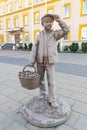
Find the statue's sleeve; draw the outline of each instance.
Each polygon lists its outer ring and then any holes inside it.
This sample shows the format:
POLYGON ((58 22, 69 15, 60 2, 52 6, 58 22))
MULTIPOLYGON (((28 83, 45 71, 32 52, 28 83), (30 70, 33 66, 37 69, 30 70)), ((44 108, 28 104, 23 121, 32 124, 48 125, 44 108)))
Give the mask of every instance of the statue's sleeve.
POLYGON ((55 33, 54 34, 56 35, 54 35, 56 39, 57 40, 62 39, 60 38, 64 37, 67 33, 68 35, 69 29, 67 25, 64 21, 60 20, 59 23, 59 25, 61 29, 60 30, 56 30, 54 31, 55 33))

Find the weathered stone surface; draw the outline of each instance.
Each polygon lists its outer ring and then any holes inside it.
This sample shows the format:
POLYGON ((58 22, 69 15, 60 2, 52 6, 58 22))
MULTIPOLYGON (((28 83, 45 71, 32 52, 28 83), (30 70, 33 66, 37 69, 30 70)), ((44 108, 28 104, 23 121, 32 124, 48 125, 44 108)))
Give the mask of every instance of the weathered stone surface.
POLYGON ((67 102, 60 98, 58 98, 57 102, 59 106, 57 107, 59 108, 54 108, 50 105, 47 97, 46 97, 42 99, 38 99, 38 96, 34 97, 30 100, 28 104, 24 106, 23 107, 20 111, 20 113, 21 111, 26 120, 28 120, 31 124, 42 127, 51 127, 59 125, 63 123, 69 118, 70 114, 70 108, 67 102))

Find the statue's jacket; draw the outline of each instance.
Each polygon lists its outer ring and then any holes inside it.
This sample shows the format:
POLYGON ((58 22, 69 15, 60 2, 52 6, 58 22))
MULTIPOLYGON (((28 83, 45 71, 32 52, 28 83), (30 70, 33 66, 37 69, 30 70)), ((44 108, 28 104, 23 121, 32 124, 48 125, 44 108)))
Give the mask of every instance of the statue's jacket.
MULTIPOLYGON (((48 56, 47 54, 48 63, 56 63, 58 58, 57 46, 56 45, 57 40, 61 39, 63 37, 69 32, 69 28, 68 27, 64 21, 60 20, 59 25, 61 28, 62 29, 58 30, 53 31, 55 30, 50 30, 50 33, 49 34, 47 44, 48 42, 47 47, 47 48, 48 56)), ((30 63, 33 64, 36 62, 38 63, 42 63, 43 61, 44 47, 44 40, 45 42, 44 38, 44 34, 45 30, 42 30, 38 35, 32 50, 30 58, 30 63)))

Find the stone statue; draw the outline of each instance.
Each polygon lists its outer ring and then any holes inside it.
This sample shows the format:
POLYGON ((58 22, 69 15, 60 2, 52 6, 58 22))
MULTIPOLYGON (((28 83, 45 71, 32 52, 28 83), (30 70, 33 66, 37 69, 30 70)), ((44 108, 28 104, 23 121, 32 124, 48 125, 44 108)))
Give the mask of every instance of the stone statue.
POLYGON ((45 15, 41 18, 41 23, 44 29, 44 30, 41 31, 37 37, 35 44, 33 48, 31 57, 30 66, 32 66, 36 63, 35 62, 37 63, 38 72, 41 76, 40 91, 40 93, 39 98, 43 99, 46 94, 46 90, 44 76, 46 70, 47 73, 48 90, 48 99, 52 107, 58 107, 58 105, 56 101, 55 89, 55 85, 54 70, 54 63, 57 62, 57 57, 58 59, 57 54, 58 54, 56 45, 56 41, 60 39, 66 35, 69 31, 69 30, 66 24, 62 21, 58 15, 47 14, 45 15), (56 30, 54 31, 51 29, 54 21, 55 20, 61 28, 60 30, 56 30))
POLYGON ((41 23, 44 29, 39 34, 36 39, 36 41, 33 47, 32 54, 31 52, 31 57, 29 66, 34 66, 35 63, 37 63, 37 70, 41 77, 40 80, 40 92, 39 96, 36 96, 31 99, 27 105, 23 105, 25 106, 21 109, 21 111, 25 118, 26 119, 32 124, 42 127, 51 127, 62 124, 63 123, 69 118, 70 114, 70 108, 67 102, 61 99, 60 97, 56 98, 55 91, 55 80, 54 73, 55 63, 56 63, 58 58, 57 55, 58 54, 56 45, 56 41, 60 39, 66 35, 69 31, 69 30, 66 24, 62 21, 58 15, 46 14, 41 19, 41 23), (51 29, 54 21, 56 21, 60 27, 62 29, 58 30, 53 30, 51 29), (45 70, 47 75, 48 91, 48 96, 46 93, 45 78, 44 80, 45 74, 45 70))

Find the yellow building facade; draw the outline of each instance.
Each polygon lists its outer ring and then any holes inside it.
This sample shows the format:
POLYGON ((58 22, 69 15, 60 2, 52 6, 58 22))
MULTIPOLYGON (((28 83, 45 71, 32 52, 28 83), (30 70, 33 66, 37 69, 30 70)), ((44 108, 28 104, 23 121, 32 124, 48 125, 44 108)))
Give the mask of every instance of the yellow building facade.
MULTIPOLYGON (((87 41, 87 0, 0 0, 0 44, 7 43, 25 43, 34 42, 38 33, 43 29, 42 25, 40 20, 43 15, 47 13, 58 14, 68 25, 70 29, 70 32, 61 40, 63 44, 69 44, 74 41, 82 42, 83 41, 87 41)), ((55 29, 59 28, 57 23, 55 21, 54 24, 53 29, 55 29)))

